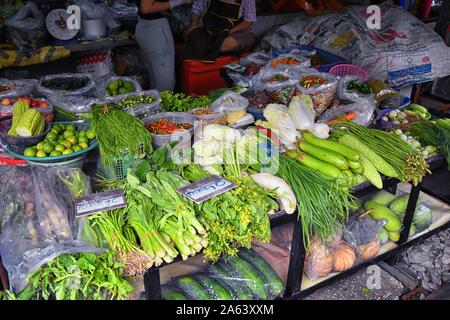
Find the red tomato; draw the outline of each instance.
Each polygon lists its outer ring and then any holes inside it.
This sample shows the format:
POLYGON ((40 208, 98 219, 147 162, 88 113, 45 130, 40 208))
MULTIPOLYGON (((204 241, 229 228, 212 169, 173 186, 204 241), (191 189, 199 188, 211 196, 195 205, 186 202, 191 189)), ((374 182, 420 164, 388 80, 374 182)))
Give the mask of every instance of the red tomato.
POLYGON ((39 101, 37 100, 32 100, 31 105, 33 107, 39 107, 39 101))
POLYGON ((19 99, 19 101, 22 101, 28 104, 29 105, 31 105, 32 102, 31 99, 22 97, 22 98, 19 99))

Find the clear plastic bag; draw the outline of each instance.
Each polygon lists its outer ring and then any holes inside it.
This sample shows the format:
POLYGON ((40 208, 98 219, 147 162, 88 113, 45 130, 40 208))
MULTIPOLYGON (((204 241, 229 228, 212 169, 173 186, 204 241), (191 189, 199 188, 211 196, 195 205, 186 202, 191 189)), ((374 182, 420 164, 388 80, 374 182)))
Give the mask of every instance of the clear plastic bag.
POLYGON ((0 86, 6 89, 0 91, 0 98, 14 97, 21 96, 28 96, 32 94, 36 86, 37 80, 33 79, 10 80, 6 79, 0 79, 0 86), (6 90, 9 86, 11 90, 6 90))
POLYGON ((0 254, 4 265, 8 272, 12 290, 19 292, 27 285, 27 276, 38 268, 61 254, 87 252, 100 252, 102 251, 76 239, 76 228, 74 220, 73 187, 69 187, 62 179, 68 180, 70 173, 63 171, 68 169, 43 168, 28 166, 22 167, 0 166, 0 175, 3 182, 0 186, 0 254))
POLYGON ((336 92, 337 86, 337 78, 333 75, 326 73, 313 73, 302 75, 297 86, 298 91, 301 93, 310 95, 313 100, 314 109, 317 117, 325 111, 330 105, 333 101, 336 92), (307 87, 302 83, 307 81, 309 77, 320 78, 324 80, 324 84, 313 84, 307 87))
POLYGON ((249 100, 244 97, 232 91, 229 91, 225 93, 211 104, 210 109, 216 112, 223 112, 227 114, 233 112, 237 112, 242 111, 245 113, 249 105, 249 100))
POLYGON ((358 76, 350 75, 351 76, 347 75, 340 78, 339 77, 337 88, 337 95, 339 99, 344 100, 355 102, 357 102, 361 100, 370 100, 374 99, 374 94, 367 94, 361 93, 356 90, 351 90, 347 89, 350 82, 356 80, 360 80, 358 76))
POLYGON ((125 98, 130 95, 142 92, 142 87, 136 79, 130 77, 116 76, 112 76, 107 78, 102 81, 97 85, 95 93, 96 97, 102 99, 106 99, 110 101, 116 101, 125 98), (121 81, 130 83, 134 86, 134 90, 130 92, 124 93, 119 93, 115 95, 111 95, 108 93, 108 89, 114 82, 119 83, 115 81, 121 81))
POLYGON ((240 65, 245 66, 253 64, 254 65, 259 66, 263 66, 267 64, 267 63, 272 57, 271 55, 261 51, 257 52, 255 52, 247 56, 240 59, 240 65))
POLYGON ((90 74, 86 73, 62 73, 60 74, 54 74, 45 76, 40 79, 36 87, 37 92, 42 95, 48 98, 53 95, 74 96, 87 95, 96 87, 96 83, 90 74), (61 86, 62 83, 66 83, 67 85, 64 90, 61 86), (73 80, 72 84, 70 85, 68 84, 73 80), (73 86, 72 90, 70 87, 72 85, 73 86), (55 87, 55 85, 60 87, 55 87))
POLYGON ((331 252, 322 242, 318 237, 313 237, 315 238, 311 241, 311 245, 306 255, 305 260, 304 267, 304 271, 308 278, 312 280, 327 276, 333 269, 333 258, 331 252))
POLYGON ((254 91, 266 91, 270 92, 274 91, 295 85, 298 79, 293 78, 293 74, 283 70, 268 68, 262 68, 255 76, 253 79, 253 87, 254 91))
POLYGON ((279 66, 293 66, 304 67, 306 68, 311 66, 311 62, 310 59, 303 56, 299 54, 293 53, 289 53, 287 54, 282 54, 272 59, 268 62, 266 66, 268 67, 275 68, 279 66), (287 63, 288 60, 293 63, 287 63))
POLYGON ((117 97, 112 97, 111 102, 118 104, 124 103, 126 106, 126 100, 135 98, 144 97, 152 97, 152 102, 148 103, 142 103, 132 106, 124 108, 123 111, 124 111, 141 119, 143 119, 151 115, 161 112, 163 112, 163 108, 161 106, 161 98, 158 91, 154 90, 150 90, 146 91, 142 91, 130 94, 125 97, 121 95, 117 97))
POLYGON ((29 2, 21 7, 17 14, 5 21, 5 25, 7 26, 7 36, 16 49, 26 56, 31 56, 35 51, 44 46, 47 34, 47 30, 45 26, 45 15, 41 12, 36 4, 32 2, 29 2))
POLYGON ((82 96, 67 96, 59 94, 49 95, 49 100, 53 105, 55 107, 63 109, 75 114, 87 113, 91 112, 92 105, 97 104, 104 101, 95 98, 82 96))
POLYGON ((337 107, 328 109, 318 118, 318 122, 325 123, 336 119, 344 116, 349 113, 354 112, 357 114, 352 120, 352 122, 365 126, 369 126, 372 122, 374 118, 374 114, 376 103, 374 99, 362 100, 351 104, 345 105, 340 105, 337 107))
POLYGON ((358 216, 355 215, 351 217, 347 223, 343 232, 343 238, 357 253, 360 260, 363 261, 370 259, 377 255, 380 249, 379 234, 385 223, 384 221, 378 221, 372 219, 366 215, 358 216))

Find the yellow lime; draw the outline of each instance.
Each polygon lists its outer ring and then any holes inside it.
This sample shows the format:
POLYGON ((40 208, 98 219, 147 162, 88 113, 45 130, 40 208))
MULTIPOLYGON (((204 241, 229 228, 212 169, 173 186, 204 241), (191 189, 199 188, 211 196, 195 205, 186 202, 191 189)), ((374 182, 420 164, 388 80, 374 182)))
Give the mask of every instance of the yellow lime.
POLYGON ((73 145, 77 143, 77 138, 74 136, 69 136, 71 137, 67 137, 66 140, 68 141, 73 145))
POLYGON ((60 143, 61 144, 63 145, 67 148, 71 148, 72 145, 69 141, 65 140, 60 143))
POLYGON ((85 136, 81 136, 78 138, 78 142, 80 143, 82 142, 89 143, 89 139, 85 136))
POLYGON ((74 132, 70 130, 66 130, 63 134, 63 137, 66 138, 71 137, 69 136, 74 136, 74 132))
POLYGON ((37 149, 34 147, 29 147, 24 150, 24 156, 31 157, 35 157, 37 153, 37 149))
POLYGON ((61 152, 65 150, 66 148, 64 145, 60 144, 58 144, 57 146, 56 144, 55 151, 59 151, 61 152))
POLYGON ((82 149, 82 147, 76 144, 72 146, 72 150, 75 152, 81 151, 82 149))
POLYGON ((96 135, 94 131, 91 129, 90 129, 86 131, 86 134, 87 138, 93 140, 91 139, 95 139, 96 135))
POLYGON ((76 130, 75 126, 72 124, 68 124, 67 126, 66 124, 65 130, 67 131, 71 131, 75 132, 76 130))
POLYGON ((36 157, 43 158, 43 157, 47 157, 47 155, 44 151, 40 150, 38 150, 36 154, 36 157))
POLYGON ((42 150, 43 151, 46 153, 51 153, 54 149, 55 147, 53 143, 49 142, 45 143, 44 144, 42 150))
POLYGON ((44 142, 40 142, 36 145, 36 149, 38 150, 42 150, 44 142))
POLYGON ((64 155, 70 154, 73 153, 73 150, 69 148, 67 149, 66 149, 61 153, 64 155))
POLYGON ((51 157, 56 156, 61 156, 62 154, 62 152, 57 150, 55 150, 51 152, 50 155, 51 157))
POLYGON ((79 144, 78 144, 81 148, 85 149, 88 148, 88 143, 84 142, 79 142, 79 144))

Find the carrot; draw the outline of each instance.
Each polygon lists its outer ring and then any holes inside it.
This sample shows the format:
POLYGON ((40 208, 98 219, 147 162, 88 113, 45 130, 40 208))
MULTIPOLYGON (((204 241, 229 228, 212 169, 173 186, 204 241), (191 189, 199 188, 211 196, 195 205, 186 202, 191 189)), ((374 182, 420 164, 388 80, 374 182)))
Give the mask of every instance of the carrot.
POLYGON ((326 122, 326 124, 331 124, 337 122, 348 120, 349 121, 353 120, 357 115, 356 112, 350 112, 343 116, 341 116, 333 120, 326 122))

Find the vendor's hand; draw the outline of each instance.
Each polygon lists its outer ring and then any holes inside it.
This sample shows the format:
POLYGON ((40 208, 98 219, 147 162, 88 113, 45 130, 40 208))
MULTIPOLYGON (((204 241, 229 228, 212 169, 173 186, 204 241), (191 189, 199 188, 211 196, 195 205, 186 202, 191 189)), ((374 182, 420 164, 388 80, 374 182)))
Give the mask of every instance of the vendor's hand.
POLYGON ((194 1, 192 0, 169 0, 170 6, 171 9, 177 7, 181 5, 190 4, 194 1))

